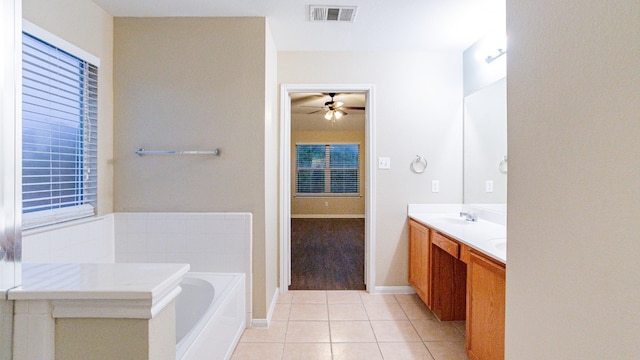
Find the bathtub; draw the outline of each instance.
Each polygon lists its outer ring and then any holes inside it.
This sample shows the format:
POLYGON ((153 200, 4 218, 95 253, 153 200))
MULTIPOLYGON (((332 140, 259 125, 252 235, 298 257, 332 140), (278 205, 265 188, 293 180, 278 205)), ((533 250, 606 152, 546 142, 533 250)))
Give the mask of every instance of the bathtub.
POLYGON ((186 273, 180 285, 183 290, 175 300, 176 316, 176 359, 180 360, 219 359, 229 359, 245 328, 246 320, 245 274, 217 273, 186 273))

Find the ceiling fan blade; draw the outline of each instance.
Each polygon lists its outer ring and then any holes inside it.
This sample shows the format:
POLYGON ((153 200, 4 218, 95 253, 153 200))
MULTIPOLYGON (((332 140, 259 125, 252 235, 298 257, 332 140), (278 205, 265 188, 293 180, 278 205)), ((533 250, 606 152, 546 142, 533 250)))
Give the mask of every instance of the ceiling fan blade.
POLYGON ((365 107, 353 107, 345 106, 343 107, 342 108, 342 109, 351 110, 365 110, 365 107))
POLYGON ((296 104, 305 103, 322 98, 325 96, 321 94, 310 94, 312 95, 308 95, 293 99, 292 100, 292 104, 296 104))
POLYGON ((320 109, 320 110, 313 111, 306 114, 313 114, 321 112, 322 112, 326 111, 324 109, 320 109))

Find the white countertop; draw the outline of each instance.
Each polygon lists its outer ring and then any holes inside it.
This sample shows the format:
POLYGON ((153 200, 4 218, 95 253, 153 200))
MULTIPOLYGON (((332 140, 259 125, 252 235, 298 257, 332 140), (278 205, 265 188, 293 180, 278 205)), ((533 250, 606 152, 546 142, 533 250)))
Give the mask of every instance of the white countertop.
POLYGON ((8 298, 12 300, 37 300, 41 299, 54 300, 153 300, 163 296, 168 292, 173 291, 183 276, 189 269, 189 264, 140 264, 128 263, 86 264, 77 263, 69 264, 35 264, 23 263, 22 285, 9 291, 8 298))
POLYGON ((408 216, 413 219, 419 222, 453 238, 501 262, 506 264, 506 226, 479 218, 477 222, 466 221, 459 216, 460 206, 446 205, 433 207, 415 206, 410 205, 408 211, 408 216))

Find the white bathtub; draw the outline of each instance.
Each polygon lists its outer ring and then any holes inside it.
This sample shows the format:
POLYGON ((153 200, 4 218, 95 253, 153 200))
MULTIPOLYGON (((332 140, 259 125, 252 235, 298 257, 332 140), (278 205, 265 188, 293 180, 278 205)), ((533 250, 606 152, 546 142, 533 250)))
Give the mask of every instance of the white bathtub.
POLYGON ((176 359, 180 360, 219 359, 229 359, 246 326, 245 274, 217 273, 186 273, 181 284, 182 291, 176 299, 176 359))

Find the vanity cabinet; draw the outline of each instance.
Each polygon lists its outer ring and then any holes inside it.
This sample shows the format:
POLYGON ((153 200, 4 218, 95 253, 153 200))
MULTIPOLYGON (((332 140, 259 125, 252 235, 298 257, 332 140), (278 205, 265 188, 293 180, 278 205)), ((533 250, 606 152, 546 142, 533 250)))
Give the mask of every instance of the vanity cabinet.
POLYGON ((409 218, 409 281, 418 295, 441 321, 457 320, 466 320, 466 347, 468 357, 472 360, 504 360, 505 301, 506 285, 506 269, 504 263, 476 250, 471 246, 414 220, 409 218))
POLYGON ((504 359, 505 309, 506 276, 505 265, 494 260, 480 253, 471 250, 469 259, 467 283, 467 301, 466 340, 467 354, 471 360, 499 360, 504 359))
POLYGON ((412 286, 417 294, 427 306, 430 306, 430 249, 431 245, 429 229, 423 225, 409 218, 409 258, 408 281, 412 286))

